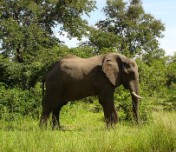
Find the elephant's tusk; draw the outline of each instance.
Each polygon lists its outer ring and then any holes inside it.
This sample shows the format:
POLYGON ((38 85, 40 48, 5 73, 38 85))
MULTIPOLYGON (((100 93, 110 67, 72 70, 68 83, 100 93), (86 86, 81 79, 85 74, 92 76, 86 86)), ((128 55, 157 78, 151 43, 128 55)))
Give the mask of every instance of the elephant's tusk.
POLYGON ((138 95, 137 95, 133 90, 132 95, 136 97, 137 98, 142 99, 144 98, 138 95))

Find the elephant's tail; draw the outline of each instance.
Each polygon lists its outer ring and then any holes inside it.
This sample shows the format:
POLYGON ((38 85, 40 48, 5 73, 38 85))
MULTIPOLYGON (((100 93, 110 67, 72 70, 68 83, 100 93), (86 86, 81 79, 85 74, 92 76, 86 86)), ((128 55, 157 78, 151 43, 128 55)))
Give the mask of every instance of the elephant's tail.
POLYGON ((45 90, 44 85, 45 87, 45 82, 43 80, 42 83, 42 98, 44 98, 44 92, 45 90))
POLYGON ((45 93, 45 79, 43 79, 42 82, 42 104, 43 104, 45 93))

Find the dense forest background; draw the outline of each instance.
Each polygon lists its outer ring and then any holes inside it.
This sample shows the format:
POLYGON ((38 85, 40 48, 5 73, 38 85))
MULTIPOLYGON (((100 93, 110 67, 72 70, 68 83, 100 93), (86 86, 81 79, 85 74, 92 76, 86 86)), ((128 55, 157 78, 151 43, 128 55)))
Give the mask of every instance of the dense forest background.
MULTIPOLYGON (((42 95, 41 83, 42 79, 50 67, 60 58, 68 54, 73 54, 83 57, 87 57, 110 52, 117 52, 136 59, 139 67, 140 81, 140 95, 146 97, 141 102, 140 112, 142 120, 147 120, 151 111, 165 110, 169 111, 176 110, 176 53, 172 56, 165 56, 165 50, 159 47, 158 39, 163 37, 162 33, 165 29, 164 25, 161 20, 156 19, 150 14, 145 13, 140 0, 131 0, 128 4, 122 0, 115 0, 107 1, 106 5, 103 10, 106 18, 97 22, 94 26, 89 26, 88 22, 81 17, 87 15, 96 8, 96 1, 92 0, 29 0, 8 0, 4 1, 0 1, 0 118, 9 121, 17 119, 20 117, 29 116, 37 120, 40 116, 42 95), (53 31, 58 26, 60 27, 57 32, 61 35, 66 31, 69 38, 76 37, 81 40, 82 36, 88 38, 87 42, 80 43, 79 47, 73 48, 69 48, 55 36, 53 31)), ((120 112, 120 119, 127 120, 131 119, 131 106, 129 93, 122 86, 116 90, 115 98, 117 110, 120 112)), ((91 97, 84 99, 84 102, 93 102, 94 106, 94 112, 100 112, 102 107, 99 107, 97 99, 91 97)))

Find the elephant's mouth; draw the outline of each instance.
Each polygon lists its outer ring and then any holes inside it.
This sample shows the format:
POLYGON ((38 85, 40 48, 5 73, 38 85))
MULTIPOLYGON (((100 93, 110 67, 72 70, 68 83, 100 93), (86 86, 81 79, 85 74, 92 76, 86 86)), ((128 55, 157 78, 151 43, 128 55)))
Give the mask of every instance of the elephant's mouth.
POLYGON ((133 91, 130 93, 135 97, 139 99, 143 99, 144 98, 138 95, 133 91))

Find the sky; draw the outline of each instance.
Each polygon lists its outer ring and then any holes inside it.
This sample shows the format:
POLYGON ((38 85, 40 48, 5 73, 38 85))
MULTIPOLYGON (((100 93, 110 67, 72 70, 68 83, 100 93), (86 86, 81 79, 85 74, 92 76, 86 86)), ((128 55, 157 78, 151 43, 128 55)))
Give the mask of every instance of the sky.
MULTIPOLYGON (((151 14, 157 19, 161 20, 161 21, 165 26, 165 30, 163 33, 164 37, 160 39, 159 38, 160 47, 166 51, 166 55, 173 55, 176 50, 176 0, 141 0, 142 2, 143 10, 144 8, 145 13, 149 13, 151 14)), ((88 17, 84 16, 84 18, 88 20, 88 22, 90 25, 94 25, 96 22, 105 18, 104 14, 102 10, 106 3, 106 0, 96 0, 96 5, 98 9, 90 13, 90 17, 88 17)), ((76 38, 72 38, 71 40, 67 38, 66 34, 63 36, 61 36, 56 33, 56 37, 57 35, 61 41, 64 41, 67 46, 71 48, 72 47, 76 47, 80 43, 76 38)), ((83 38, 82 41, 85 41, 86 39, 87 38, 83 38)), ((127 1, 129 0, 125 0, 127 1)))

